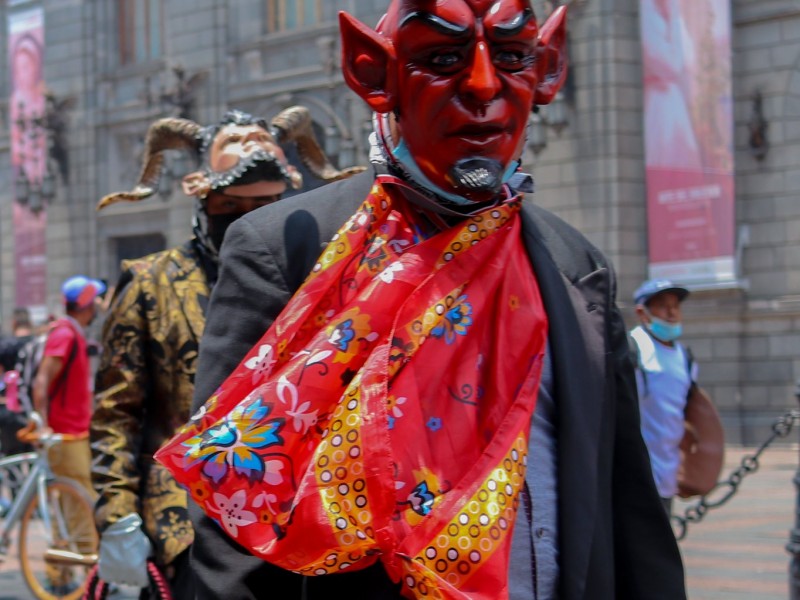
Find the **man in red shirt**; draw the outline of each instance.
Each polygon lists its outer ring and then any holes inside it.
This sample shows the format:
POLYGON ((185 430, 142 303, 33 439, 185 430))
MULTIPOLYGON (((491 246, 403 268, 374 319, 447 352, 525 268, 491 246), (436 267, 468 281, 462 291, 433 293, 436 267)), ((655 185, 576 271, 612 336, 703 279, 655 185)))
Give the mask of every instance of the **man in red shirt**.
POLYGON ((66 315, 51 326, 46 342, 42 360, 33 384, 33 398, 34 408, 53 431, 64 435, 64 441, 52 449, 49 457, 53 473, 79 481, 94 497, 90 479, 91 456, 88 437, 92 406, 90 367, 84 330, 96 316, 96 298, 107 289, 103 282, 80 275, 67 279, 62 286, 66 315))
MULTIPOLYGON (((96 497, 91 484, 91 455, 89 441, 89 426, 92 410, 90 367, 84 330, 95 319, 97 297, 107 289, 103 282, 79 275, 68 279, 61 285, 66 315, 52 323, 49 329, 41 361, 32 386, 33 406, 48 427, 63 436, 63 441, 50 449, 48 456, 52 472, 56 475, 73 479, 84 487, 92 499, 96 497)), ((72 507, 65 507, 69 530, 81 540, 92 540, 90 532, 94 527, 91 513, 72 507)), ((71 593, 78 584, 65 572, 48 563, 46 568, 51 590, 56 593, 71 593)), ((96 551, 94 544, 79 544, 79 551, 86 553, 96 551)))

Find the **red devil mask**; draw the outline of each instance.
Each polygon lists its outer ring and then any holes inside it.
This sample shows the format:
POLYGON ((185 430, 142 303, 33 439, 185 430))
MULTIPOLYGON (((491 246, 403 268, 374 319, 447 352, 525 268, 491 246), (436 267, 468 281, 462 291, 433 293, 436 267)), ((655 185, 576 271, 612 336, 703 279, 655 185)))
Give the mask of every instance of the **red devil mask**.
POLYGON ((565 8, 558 9, 539 31, 529 0, 394 0, 375 32, 346 13, 340 13, 344 76, 349 86, 378 113, 394 113, 397 136, 423 175, 438 188, 471 201, 485 201, 497 194, 503 180, 522 153, 528 117, 534 104, 548 104, 561 87, 566 74, 565 52, 565 8))

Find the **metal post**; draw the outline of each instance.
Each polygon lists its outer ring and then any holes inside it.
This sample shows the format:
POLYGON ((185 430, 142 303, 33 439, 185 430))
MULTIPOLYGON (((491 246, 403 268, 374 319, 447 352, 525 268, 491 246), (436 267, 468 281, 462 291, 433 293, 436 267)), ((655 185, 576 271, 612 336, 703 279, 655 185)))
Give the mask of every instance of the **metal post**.
MULTIPOLYGON (((786 547, 787 551, 791 554, 789 578, 790 600, 800 600, 800 463, 793 479, 797 491, 795 507, 795 524, 790 533, 790 540, 786 547)), ((800 381, 798 381, 795 393, 799 403, 800 401, 800 381)))

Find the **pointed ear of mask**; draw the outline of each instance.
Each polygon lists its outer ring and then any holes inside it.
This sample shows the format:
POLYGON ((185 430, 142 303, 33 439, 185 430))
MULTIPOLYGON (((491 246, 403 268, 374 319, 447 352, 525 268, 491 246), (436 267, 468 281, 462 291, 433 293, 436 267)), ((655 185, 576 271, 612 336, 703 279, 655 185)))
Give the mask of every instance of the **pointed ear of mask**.
POLYGON ((344 12, 339 12, 342 47, 342 67, 344 78, 350 88, 364 100, 375 112, 386 113, 394 109, 396 100, 396 57, 392 42, 344 12))
POLYGON ((538 56, 539 82, 536 89, 534 104, 545 105, 551 102, 566 80, 568 64, 566 48, 566 18, 567 6, 561 6, 550 16, 540 30, 537 51, 538 56))

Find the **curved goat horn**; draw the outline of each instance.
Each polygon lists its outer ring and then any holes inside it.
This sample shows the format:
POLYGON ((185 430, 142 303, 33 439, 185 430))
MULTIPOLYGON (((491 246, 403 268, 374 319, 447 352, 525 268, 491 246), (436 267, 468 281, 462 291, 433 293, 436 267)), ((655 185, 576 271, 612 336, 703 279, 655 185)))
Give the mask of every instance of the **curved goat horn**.
POLYGON ((333 181, 346 178, 365 170, 365 167, 359 166, 350 167, 340 170, 335 168, 330 162, 315 136, 312 127, 312 120, 308 109, 303 106, 294 106, 284 110, 271 120, 271 124, 274 137, 280 143, 295 142, 300 158, 305 166, 316 176, 326 181, 333 181))
POLYGON ((156 191, 164 162, 163 151, 173 149, 197 149, 199 142, 198 135, 201 129, 200 125, 190 120, 177 118, 164 118, 156 121, 149 127, 145 142, 143 166, 136 185, 133 190, 108 194, 101 199, 96 208, 97 211, 111 204, 122 201, 139 201, 149 197, 156 191))

